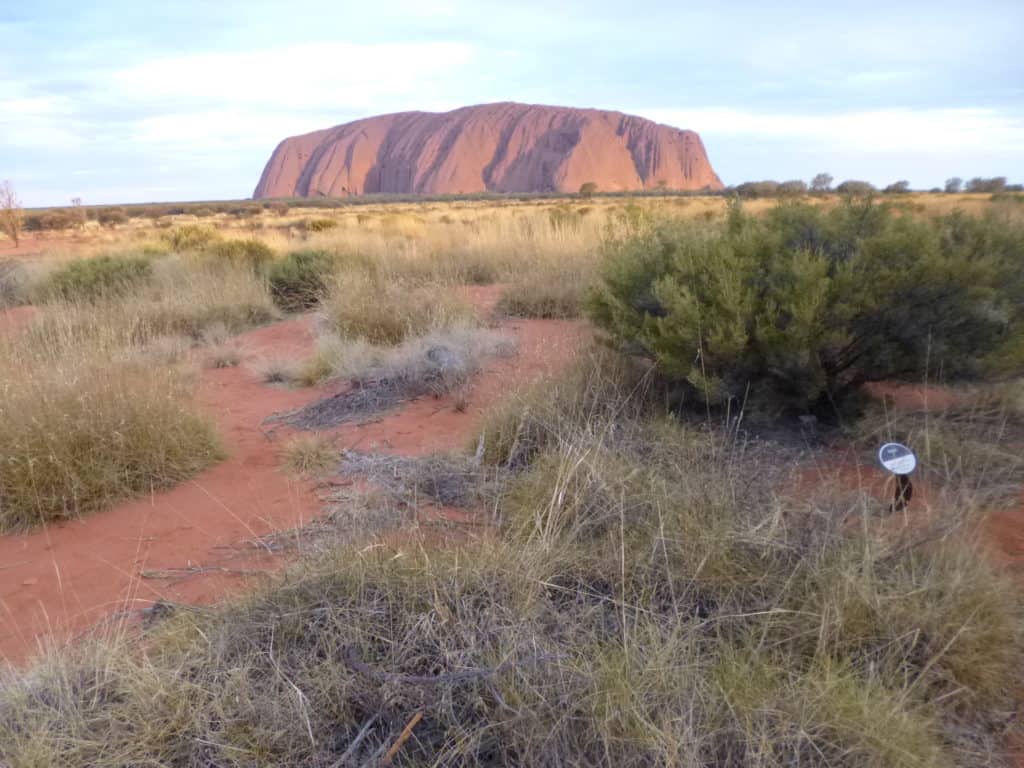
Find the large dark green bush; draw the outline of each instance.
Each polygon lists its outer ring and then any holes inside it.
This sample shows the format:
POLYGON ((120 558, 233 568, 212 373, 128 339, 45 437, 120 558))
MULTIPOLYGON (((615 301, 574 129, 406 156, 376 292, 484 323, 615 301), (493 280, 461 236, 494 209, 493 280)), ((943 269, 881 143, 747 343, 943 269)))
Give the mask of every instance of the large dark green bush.
POLYGON ((323 251, 300 251, 291 253, 271 266, 268 277, 271 293, 275 303, 285 311, 298 311, 315 306, 326 291, 326 279, 334 268, 335 260, 331 255, 323 251))
POLYGON ((40 299, 47 300, 91 301, 107 296, 123 294, 148 281, 152 275, 152 265, 150 260, 143 256, 118 256, 104 255, 96 257, 68 262, 50 273, 38 288, 40 299))
POLYGON ((993 367, 1012 368, 1024 362, 1021 334, 1024 326, 1024 227, 1008 219, 991 216, 978 220, 959 213, 933 220, 900 215, 869 200, 849 200, 829 212, 804 204, 781 205, 760 219, 748 216, 735 203, 725 224, 700 227, 692 223, 665 221, 645 226, 628 236, 608 242, 602 282, 591 301, 591 316, 617 343, 655 360, 661 373, 678 382, 691 398, 714 405, 741 399, 777 407, 829 412, 866 382, 940 375, 946 378, 977 375, 993 367))

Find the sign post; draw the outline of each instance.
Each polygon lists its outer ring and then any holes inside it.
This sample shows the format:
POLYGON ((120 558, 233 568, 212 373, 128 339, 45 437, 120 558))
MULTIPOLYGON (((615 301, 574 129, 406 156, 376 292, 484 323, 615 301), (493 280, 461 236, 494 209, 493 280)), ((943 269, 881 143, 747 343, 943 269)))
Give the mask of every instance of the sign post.
POLYGON ((879 461, 883 467, 894 475, 896 479, 896 487, 891 511, 897 512, 904 511, 912 497, 913 489, 910 474, 915 470, 917 463, 916 457, 912 450, 900 443, 885 443, 879 450, 878 455, 879 461))

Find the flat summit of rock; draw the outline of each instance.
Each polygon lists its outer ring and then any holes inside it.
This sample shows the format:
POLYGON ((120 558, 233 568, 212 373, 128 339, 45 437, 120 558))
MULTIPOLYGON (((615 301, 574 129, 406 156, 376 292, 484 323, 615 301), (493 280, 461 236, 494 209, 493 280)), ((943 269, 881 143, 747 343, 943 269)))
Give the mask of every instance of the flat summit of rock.
POLYGON ((375 193, 418 194, 577 192, 585 182, 593 182, 601 192, 666 188, 672 190, 722 189, 722 183, 712 168, 699 134, 618 112, 505 102, 465 107, 444 113, 403 112, 362 119, 281 141, 269 160, 254 193, 254 198, 362 195, 375 193))

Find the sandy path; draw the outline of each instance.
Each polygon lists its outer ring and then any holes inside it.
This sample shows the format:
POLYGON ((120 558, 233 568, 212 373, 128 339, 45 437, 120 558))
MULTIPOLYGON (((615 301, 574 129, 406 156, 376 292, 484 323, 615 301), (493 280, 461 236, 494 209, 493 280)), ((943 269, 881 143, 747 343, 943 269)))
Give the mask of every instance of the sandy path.
MULTIPOLYGON (((208 603, 244 586, 245 578, 225 573, 203 574, 175 582, 143 578, 141 573, 192 566, 228 566, 246 570, 276 566, 279 557, 225 562, 225 548, 262 534, 301 525, 320 513, 320 502, 311 483, 294 480, 279 470, 279 451, 290 435, 278 429, 270 439, 260 423, 270 414, 299 407, 324 395, 324 389, 289 390, 261 384, 248 365, 266 355, 300 357, 312 350, 312 319, 307 317, 260 328, 237 337, 243 363, 235 368, 203 370, 198 386, 197 400, 215 419, 230 458, 179 487, 146 498, 129 501, 80 520, 56 524, 25 535, 0 536, 0 658, 21 664, 45 645, 60 642, 121 611, 144 609, 159 599, 188 603, 208 603)), ((580 349, 589 333, 580 321, 513 320, 502 323, 499 328, 517 341, 516 356, 488 361, 464 395, 469 404, 462 412, 456 411, 453 398, 424 398, 364 426, 349 425, 337 430, 338 445, 416 455, 463 447, 471 441, 486 406, 522 383, 560 368, 580 349)), ((493 288, 467 290, 476 305, 489 309, 498 293, 493 288)))

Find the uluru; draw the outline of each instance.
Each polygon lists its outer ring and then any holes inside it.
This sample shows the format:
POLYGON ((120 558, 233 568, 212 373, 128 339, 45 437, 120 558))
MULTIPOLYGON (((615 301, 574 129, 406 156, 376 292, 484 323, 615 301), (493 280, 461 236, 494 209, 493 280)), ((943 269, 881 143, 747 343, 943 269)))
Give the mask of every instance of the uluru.
POLYGON ((371 194, 422 194, 576 192, 587 181, 608 192, 651 189, 692 190, 723 188, 697 133, 614 111, 508 103, 497 103, 465 107, 440 113, 414 111, 375 116, 283 140, 270 157, 254 193, 254 198, 336 196, 371 194))

